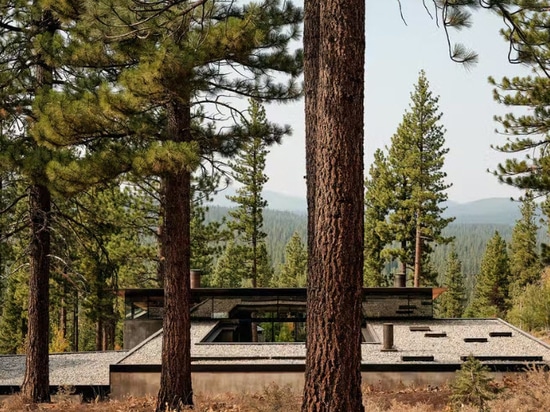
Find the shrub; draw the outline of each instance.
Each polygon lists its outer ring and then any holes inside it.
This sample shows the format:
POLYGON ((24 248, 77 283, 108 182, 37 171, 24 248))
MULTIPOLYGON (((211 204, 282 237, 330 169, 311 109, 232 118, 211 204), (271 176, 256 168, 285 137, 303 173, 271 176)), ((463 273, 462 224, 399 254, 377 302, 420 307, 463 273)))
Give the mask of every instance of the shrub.
POLYGON ((531 367, 525 373, 517 374, 512 379, 508 378, 505 383, 508 390, 504 395, 491 403, 494 410, 505 410, 517 412, 544 411, 550 410, 550 379, 549 372, 543 368, 531 367))

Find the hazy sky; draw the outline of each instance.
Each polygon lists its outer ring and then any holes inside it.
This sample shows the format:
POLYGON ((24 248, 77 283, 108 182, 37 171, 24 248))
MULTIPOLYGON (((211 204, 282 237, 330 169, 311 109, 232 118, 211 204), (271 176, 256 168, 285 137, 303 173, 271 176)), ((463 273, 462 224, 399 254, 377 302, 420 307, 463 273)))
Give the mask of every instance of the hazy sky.
MULTIPOLYGON (((375 150, 390 144, 390 140, 410 103, 410 96, 421 69, 425 70, 433 94, 440 97, 440 110, 443 114, 442 123, 446 129, 446 145, 450 150, 445 163, 449 183, 454 184, 448 191, 450 200, 464 202, 485 198, 517 196, 519 191, 498 183, 497 179, 485 170, 495 168, 505 157, 489 146, 503 144, 506 138, 494 132, 498 125, 492 118, 496 113, 505 113, 506 109, 492 100, 492 88, 487 81, 489 75, 499 79, 503 76, 523 75, 527 73, 524 67, 508 63, 507 57, 508 45, 498 32, 503 23, 495 16, 489 16, 487 11, 476 11, 473 28, 450 32, 453 39, 476 51, 479 55, 479 63, 468 70, 449 59, 445 34, 427 14, 420 0, 402 0, 405 23, 401 19, 397 0, 367 0, 366 49, 365 150, 365 173, 367 173, 375 150)), ((290 105, 271 105, 266 108, 271 121, 290 124, 295 132, 280 145, 272 148, 267 160, 266 172, 270 178, 264 189, 296 196, 305 196, 304 110, 303 101, 290 105)), ((426 5, 431 6, 431 1, 426 0, 426 5)))

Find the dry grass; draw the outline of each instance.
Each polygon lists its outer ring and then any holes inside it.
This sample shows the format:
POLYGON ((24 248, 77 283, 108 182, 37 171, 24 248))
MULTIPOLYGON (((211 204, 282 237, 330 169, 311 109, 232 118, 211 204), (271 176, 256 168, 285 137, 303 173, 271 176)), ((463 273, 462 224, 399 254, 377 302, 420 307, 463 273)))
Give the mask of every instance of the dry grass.
MULTIPOLYGON (((197 396, 194 412, 292 412, 300 410, 300 388, 280 387, 271 384, 260 393, 224 394, 213 397, 197 396)), ((394 391, 385 391, 367 386, 364 391, 365 410, 371 412, 432 412, 451 411, 449 400, 451 393, 450 389, 433 387, 421 388, 400 388, 394 391)), ((531 370, 525 374, 504 380, 501 385, 502 389, 497 398, 489 403, 490 410, 501 412, 534 412, 550 410, 550 373, 539 370, 531 370)), ((150 412, 154 410, 155 398, 129 398, 122 402, 108 401, 82 404, 78 402, 79 398, 71 395, 70 391, 61 394, 51 404, 33 405, 27 402, 20 396, 16 395, 6 398, 0 405, 0 412, 37 411, 66 412, 150 412)), ((461 412, 476 412, 475 408, 465 406, 460 409, 461 412)))

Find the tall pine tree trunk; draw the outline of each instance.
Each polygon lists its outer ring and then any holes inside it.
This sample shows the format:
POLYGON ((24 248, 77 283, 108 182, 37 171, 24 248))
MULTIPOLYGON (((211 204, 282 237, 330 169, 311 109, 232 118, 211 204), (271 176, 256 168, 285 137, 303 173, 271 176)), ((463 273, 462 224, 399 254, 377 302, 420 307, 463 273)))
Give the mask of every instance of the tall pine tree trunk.
MULTIPOLYGON (((0 175, 0 210, 4 210, 5 207, 4 203, 3 184, 3 177, 4 176, 0 175)), ((1 247, 0 248, 0 279, 5 279, 4 272, 4 266, 3 251, 1 247)), ((4 223, 0 221, 0 238, 2 238, 3 234, 3 228, 2 223, 4 223)), ((2 136, 2 120, 0 116, 0 139, 2 136)), ((3 295, 3 291, 4 290, 0 289, 0 295, 3 295)))
POLYGON ((115 338, 115 331, 116 317, 114 309, 114 297, 110 291, 107 301, 105 305, 103 327, 103 350, 114 350, 115 338))
MULTIPOLYGON (((400 273, 404 275, 405 277, 405 287, 407 284, 407 264, 405 259, 405 255, 400 258, 400 273)), ((401 248, 404 254, 407 249, 407 243, 404 239, 401 242, 401 248)))
POLYGON ((306 4, 306 30, 314 30, 305 33, 306 61, 306 96, 316 97, 315 101, 306 100, 306 150, 313 150, 306 155, 308 179, 308 212, 313 214, 308 223, 309 271, 307 298, 307 351, 304 396, 302 412, 362 411, 361 388, 361 312, 363 257, 363 137, 364 40, 365 2, 357 0, 327 0, 320 2, 309 0, 306 4), (307 95, 310 87, 307 83, 315 72, 318 72, 317 90, 307 95), (319 42, 317 46, 308 44, 318 36, 313 25, 319 23, 319 42), (312 128, 312 114, 317 124, 312 128), (317 55, 316 61, 307 61, 317 55))
MULTIPOLYGON (((308 221, 307 225, 308 229, 308 236, 307 241, 308 251, 313 250, 313 245, 315 226, 315 210, 316 190, 317 186, 316 181, 317 176, 316 171, 316 148, 317 122, 317 103, 319 72, 320 22, 320 2, 313 0, 305 0, 304 7, 305 16, 304 23, 304 78, 305 100, 305 128, 306 138, 305 142, 307 199, 308 221)), ((308 274, 312 271, 312 260, 310 256, 308 260, 308 274)))
POLYGON ((78 290, 77 290, 75 295, 75 299, 73 303, 73 334, 72 338, 73 344, 73 351, 78 353, 79 349, 79 303, 78 290))
POLYGON ((51 196, 48 188, 42 185, 32 185, 29 190, 29 202, 31 226, 30 261, 28 326, 25 375, 21 388, 22 395, 33 402, 50 402, 49 377, 49 281, 50 247, 50 220, 51 196))
POLYGON ((100 308, 101 308, 98 314, 99 317, 96 326, 96 350, 101 351, 114 350, 115 319, 114 316, 113 303, 111 297, 102 295, 100 308))
POLYGON ((104 330, 103 323, 103 319, 101 313, 100 313, 97 321, 95 327, 96 327, 95 340, 95 351, 99 351, 103 350, 103 334, 104 330))
MULTIPOLYGON (((258 283, 258 265, 257 242, 257 233, 256 229, 257 225, 256 218, 256 210, 253 213, 253 220, 254 232, 252 238, 252 253, 253 257, 252 262, 252 287, 257 289, 258 283)), ((251 342, 258 342, 258 326, 256 322, 251 322, 251 342)), ((252 317, 256 317, 256 313, 254 311, 251 315, 252 317)), ((257 202, 255 199, 255 205, 257 202)))
POLYGON ((160 202, 159 209, 159 225, 157 234, 158 246, 158 255, 157 276, 157 280, 160 287, 164 287, 165 267, 165 262, 166 254, 164 249, 165 247, 164 235, 165 231, 165 213, 166 191, 166 181, 162 176, 160 180, 159 195, 160 202))
POLYGON ((419 287, 420 285, 421 266, 422 252, 422 245, 421 226, 419 217, 419 213, 417 213, 416 218, 415 248, 414 272, 414 287, 419 287))
POLYGON ((58 324, 59 332, 62 338, 65 339, 67 335, 67 312, 65 294, 66 296, 66 285, 64 285, 63 288, 63 295, 61 298, 61 302, 59 312, 59 320, 58 324))
MULTIPOLYGON (((193 405, 193 396, 191 380, 190 325, 190 212, 191 195, 190 191, 191 173, 183 164, 180 170, 169 172, 165 178, 166 185, 164 218, 165 219, 163 239, 165 243, 163 248, 165 255, 163 335, 161 380, 156 409, 157 412, 175 409, 179 411, 183 405, 193 405)), ((169 135, 177 142, 190 141, 191 118, 189 105, 176 101, 169 104, 167 112, 169 135)))
MULTIPOLYGON (((46 181, 45 176, 33 176, 31 171, 32 184, 29 189, 29 209, 31 230, 29 292, 28 325, 25 374, 21 388, 22 394, 32 402, 50 402, 49 383, 49 282, 50 260, 50 227, 51 193, 42 181, 46 181)), ((52 69, 48 64, 42 50, 37 49, 35 65, 35 94, 51 89, 53 81, 52 69)), ((46 39, 51 39, 59 26, 50 9, 44 9, 34 23, 34 28, 38 34, 47 34, 46 39)), ((37 168, 45 168, 44 164, 33 166, 37 168)), ((44 160, 35 159, 39 162, 44 160)))

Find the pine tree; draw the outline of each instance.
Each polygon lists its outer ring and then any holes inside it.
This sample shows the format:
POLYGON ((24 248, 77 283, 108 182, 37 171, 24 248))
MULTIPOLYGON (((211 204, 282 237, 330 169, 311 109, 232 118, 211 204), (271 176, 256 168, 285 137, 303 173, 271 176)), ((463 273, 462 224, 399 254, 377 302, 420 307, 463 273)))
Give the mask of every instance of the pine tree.
POLYGON ((27 322, 26 309, 28 298, 28 277, 26 273, 19 271, 11 274, 7 281, 5 297, 0 315, 0 353, 5 354, 24 353, 25 349, 25 340, 27 332, 27 322))
MULTIPOLYGON (((223 243, 229 237, 228 230, 222 227, 225 223, 225 217, 219 221, 213 220, 207 221, 207 215, 209 211, 208 202, 212 201, 212 195, 217 193, 221 177, 221 172, 214 170, 210 172, 204 168, 201 168, 200 172, 195 174, 192 186, 192 192, 191 225, 190 229, 191 241, 191 251, 190 264, 192 269, 198 269, 202 271, 202 279, 201 284, 208 287, 208 281, 213 273, 215 260, 223 251, 223 243)), ((212 160, 212 164, 216 163, 212 160)))
POLYGON ((520 294, 514 297, 512 306, 507 315, 507 320, 513 324, 526 331, 544 331, 550 329, 550 285, 547 281, 535 284, 529 284, 522 290, 520 294))
POLYGON ((272 270, 267 267, 267 254, 261 252, 261 248, 266 249, 265 243, 266 233, 262 231, 263 223, 263 210, 267 205, 267 201, 263 200, 262 193, 263 187, 269 178, 264 174, 266 158, 268 153, 266 139, 269 135, 269 128, 263 107, 257 100, 250 100, 250 120, 245 120, 245 134, 250 135, 251 139, 245 142, 233 161, 229 163, 232 169, 231 177, 242 185, 235 196, 228 196, 228 199, 238 204, 236 209, 229 212, 232 219, 228 221, 228 227, 236 234, 237 244, 244 246, 238 248, 243 254, 241 260, 249 272, 247 276, 251 279, 252 287, 266 286, 270 280, 272 270), (267 272, 260 270, 267 268, 267 272))
POLYGON ((438 316, 445 318, 458 318, 462 317, 465 307, 466 297, 464 281, 464 276, 462 272, 461 263, 453 246, 447 256, 447 261, 445 279, 443 285, 447 289, 443 294, 440 299, 437 306, 438 316))
POLYGON ((165 297, 161 383, 157 405, 158 411, 192 404, 190 368, 189 301, 191 172, 198 167, 202 155, 211 156, 215 151, 225 155, 233 154, 244 137, 238 135, 238 129, 224 128, 217 132, 214 127, 200 127, 204 120, 224 120, 238 113, 229 97, 244 96, 284 101, 298 98, 300 93, 296 80, 301 71, 301 51, 288 53, 289 42, 297 38, 302 13, 290 3, 267 0, 260 4, 241 6, 235 3, 162 2, 152 6, 132 1, 104 1, 91 3, 86 19, 82 19, 81 38, 72 38, 73 58, 87 75, 64 90, 52 92, 39 107, 44 118, 39 135, 45 143, 57 146, 85 145, 87 149, 78 161, 68 165, 61 162, 50 164, 50 175, 71 192, 108 180, 122 173, 131 172, 139 176, 157 176, 161 178, 163 204, 161 234, 165 297), (287 74, 287 84, 272 82, 273 73, 287 74))
POLYGON ((196 199, 193 203, 191 211, 191 225, 190 229, 191 237, 191 251, 190 264, 191 268, 200 269, 205 277, 213 273, 214 260, 219 254, 221 248, 219 244, 225 236, 221 229, 222 223, 216 221, 206 222, 206 214, 208 211, 208 207, 204 206, 201 200, 196 199))
POLYGON ((510 269, 510 296, 512 297, 518 294, 524 289, 526 285, 535 283, 540 280, 542 267, 539 255, 537 249, 537 236, 538 226, 536 222, 537 217, 536 212, 537 206, 531 193, 527 192, 522 200, 521 211, 521 217, 515 224, 512 234, 512 238, 509 247, 510 269))
MULTIPOLYGON (((13 265, 16 258, 15 249, 15 242, 10 238, 14 237, 18 234, 23 235, 20 231, 25 225, 19 217, 18 208, 21 208, 21 203, 17 200, 24 197, 24 189, 21 184, 21 180, 13 173, 3 170, 0 166, 0 307, 4 299, 6 285, 11 266, 13 265)), ((2 134, 2 121, 0 118, 0 135, 2 134)))
MULTIPOLYGON (((547 194, 550 190, 550 165, 547 148, 550 141, 548 137, 550 112, 547 110, 550 97, 547 92, 550 87, 550 67, 548 58, 550 54, 550 34, 546 28, 550 23, 550 18, 546 9, 547 3, 538 1, 514 1, 510 3, 514 8, 513 13, 508 4, 501 7, 500 13, 507 23, 507 29, 502 31, 505 41, 510 43, 510 53, 509 58, 512 62, 526 65, 532 69, 532 74, 523 77, 503 78, 498 82, 491 78, 491 82, 496 88, 494 92, 495 100, 512 110, 516 107, 520 109, 518 114, 511 112, 503 116, 494 116, 501 125, 501 133, 510 136, 506 143, 495 148, 500 151, 515 156, 498 165, 494 172, 502 182, 523 189, 531 189, 536 193, 547 194), (525 111, 526 106, 529 110, 525 111)), ((496 2, 497 7, 502 2, 496 2)))
POLYGON ((36 107, 39 101, 52 90, 54 83, 61 84, 66 78, 60 78, 58 69, 63 65, 60 51, 63 43, 61 31, 71 26, 72 16, 63 14, 68 8, 77 14, 79 6, 68 1, 58 8, 38 1, 26 2, 0 1, 0 94, 2 123, 0 166, 23 177, 27 182, 28 215, 26 223, 30 229, 28 250, 30 275, 29 280, 28 327, 25 375, 21 387, 22 394, 33 402, 46 402, 50 400, 49 385, 49 357, 48 353, 49 333, 49 287, 52 215, 52 202, 51 183, 46 173, 46 165, 55 156, 54 152, 35 143, 36 126, 40 119, 40 114, 36 107), (7 121, 9 133, 3 129, 7 121))
POLYGON ((452 389, 451 402, 454 410, 459 411, 465 405, 471 405, 477 407, 478 412, 487 412, 491 410, 488 406, 488 401, 495 397, 495 390, 491 384, 493 379, 490 375, 489 369, 471 355, 467 360, 462 364, 460 370, 456 372, 455 378, 452 384, 452 389))
POLYGON ((28 204, 22 200, 27 198, 26 191, 27 181, 21 176, 7 171, 4 177, 1 195, 5 203, 0 216, 0 226, 2 233, 0 237, 0 250, 2 263, 4 267, 3 275, 0 279, 1 288, 0 303, 0 353, 25 353, 28 324, 27 310, 29 299, 28 245, 29 243, 28 204))
POLYGON ((362 411, 361 390, 360 351, 364 224, 363 127, 365 20, 365 1, 327 0, 323 1, 305 0, 304 42, 305 62, 306 163, 308 212, 308 249, 307 326, 305 386, 302 407, 302 412, 331 411, 362 411))
POLYGON ((374 154, 374 160, 369 171, 370 178, 365 181, 365 241, 364 284, 368 287, 378 287, 383 286, 384 281, 383 276, 383 270, 386 259, 384 255, 384 249, 388 241, 388 237, 386 221, 386 217, 389 212, 389 208, 392 201, 393 193, 387 189, 392 185, 387 181, 391 176, 388 170, 387 160, 382 150, 378 149, 374 154))
POLYGON ((504 317, 508 308, 510 269, 506 242, 505 242, 497 231, 489 241, 486 248, 481 265, 480 272, 477 278, 473 299, 470 306, 467 310, 467 316, 484 317, 504 317))
POLYGON ((73 273, 65 273, 65 278, 81 293, 86 293, 82 306, 84 314, 93 324, 96 330, 95 350, 112 350, 115 345, 115 327, 117 319, 116 304, 114 292, 120 287, 145 287, 155 285, 150 275, 154 268, 155 250, 151 243, 151 228, 155 222, 148 215, 148 209, 141 209, 145 204, 139 192, 129 186, 123 188, 116 180, 112 185, 105 187, 94 187, 70 199, 71 208, 70 225, 63 228, 64 237, 73 241, 67 246, 68 254, 64 259, 73 273))
POLYGON ((307 269, 307 250, 306 250, 301 237, 296 231, 295 231, 285 248, 285 259, 279 273, 274 279, 273 286, 278 287, 303 287, 306 285, 307 269))
POLYGON ((446 243, 452 240, 442 236, 442 231, 454 218, 442 218, 442 214, 445 209, 441 204, 447 200, 446 190, 452 185, 445 183, 446 173, 442 171, 448 149, 444 148, 444 129, 440 122, 442 115, 439 111, 438 98, 433 96, 424 72, 421 71, 414 91, 411 95, 412 102, 409 110, 404 114, 403 119, 391 141, 391 146, 388 150, 388 163, 391 175, 391 186, 384 189, 393 192, 393 200, 388 218, 388 230, 392 239, 401 246, 393 251, 394 256, 398 257, 402 265, 401 272, 406 273, 407 267, 414 266, 414 286, 418 287, 421 283, 427 284, 422 267, 423 256, 430 254, 433 249, 428 242, 437 244, 446 243))
MULTIPOLYGON (((550 234, 550 196, 547 195, 544 201, 540 205, 543 216, 547 226, 546 231, 547 234, 550 234)), ((550 266, 550 245, 546 243, 542 242, 541 245, 540 257, 541 261, 541 265, 545 267, 550 266)))
POLYGON ((211 279, 210 284, 213 287, 234 288, 243 286, 243 279, 245 279, 248 272, 244 261, 244 257, 241 248, 243 246, 236 245, 234 241, 229 241, 223 253, 218 260, 211 279))
POLYGON ((157 254, 154 242, 155 228, 158 223, 158 207, 148 193, 138 190, 128 182, 119 185, 117 180, 111 185, 101 188, 97 201, 98 205, 93 208, 96 214, 104 216, 105 223, 110 225, 113 230, 107 238, 106 247, 110 260, 116 265, 117 285, 121 288, 135 288, 158 287, 158 279, 151 275, 155 270, 157 254))

